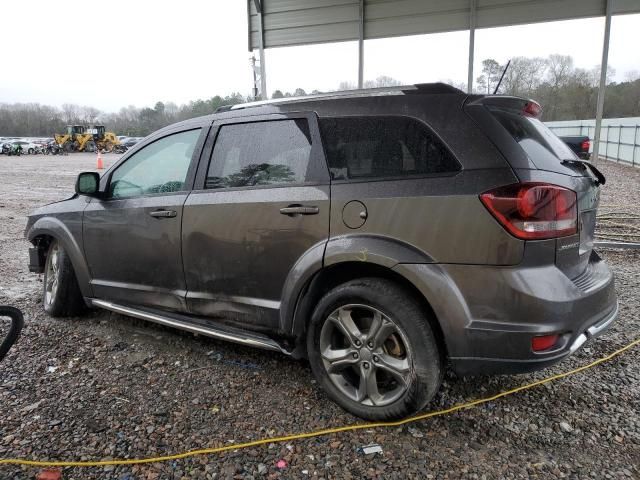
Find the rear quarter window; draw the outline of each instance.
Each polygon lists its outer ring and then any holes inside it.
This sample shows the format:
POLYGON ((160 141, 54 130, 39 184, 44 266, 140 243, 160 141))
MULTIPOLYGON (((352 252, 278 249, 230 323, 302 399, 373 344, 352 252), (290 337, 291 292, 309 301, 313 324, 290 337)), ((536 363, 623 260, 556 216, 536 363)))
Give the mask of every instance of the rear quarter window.
POLYGON ((333 180, 346 180, 376 178, 388 178, 452 173, 460 170, 460 164, 436 136, 421 122, 410 117, 394 116, 372 116, 368 117, 326 117, 319 119, 320 128, 331 175, 333 180))

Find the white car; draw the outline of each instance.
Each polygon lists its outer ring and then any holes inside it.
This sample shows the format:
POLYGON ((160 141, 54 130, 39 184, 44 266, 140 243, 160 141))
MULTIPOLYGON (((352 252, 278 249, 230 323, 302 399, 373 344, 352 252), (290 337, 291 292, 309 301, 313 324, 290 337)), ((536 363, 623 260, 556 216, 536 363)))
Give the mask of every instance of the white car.
POLYGON ((22 147, 22 153, 25 154, 34 154, 39 147, 39 146, 34 143, 22 140, 19 140, 11 142, 14 145, 21 145, 22 147))

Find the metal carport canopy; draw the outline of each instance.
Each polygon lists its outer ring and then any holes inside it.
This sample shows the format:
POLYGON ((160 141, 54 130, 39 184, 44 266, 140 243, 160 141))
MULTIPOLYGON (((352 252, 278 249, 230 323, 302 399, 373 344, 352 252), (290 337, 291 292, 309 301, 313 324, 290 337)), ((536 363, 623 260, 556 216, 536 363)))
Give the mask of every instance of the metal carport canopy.
MULTIPOLYGON (((259 7, 262 11, 264 38, 264 48, 359 40, 361 0, 258 0, 248 0, 249 50, 260 49, 259 7)), ((469 0, 363 0, 363 40, 464 30, 470 29, 470 20, 474 2, 469 0)), ((606 0, 475 0, 475 28, 485 28, 602 16, 606 14, 606 0)), ((640 13, 640 0, 611 0, 611 14, 640 13)))
POLYGON ((611 21, 612 15, 640 13, 640 0, 247 0, 248 30, 248 50, 260 49, 261 97, 266 100, 266 70, 264 49, 269 48, 357 40, 359 44, 358 63, 358 89, 363 87, 364 55, 364 40, 432 33, 469 30, 468 81, 468 91, 472 92, 475 39, 475 29, 604 16, 605 24, 600 81, 598 93, 593 157, 597 162, 606 77, 611 21))

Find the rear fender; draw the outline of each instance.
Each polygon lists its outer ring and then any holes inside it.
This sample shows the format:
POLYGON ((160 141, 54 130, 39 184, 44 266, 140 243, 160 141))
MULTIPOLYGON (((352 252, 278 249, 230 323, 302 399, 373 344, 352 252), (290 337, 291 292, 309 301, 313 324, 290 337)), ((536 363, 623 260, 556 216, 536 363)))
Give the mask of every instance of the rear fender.
POLYGON ((363 234, 359 235, 345 235, 332 238, 327 244, 324 261, 324 266, 329 266, 338 263, 350 261, 368 262, 387 267, 392 268, 399 263, 433 263, 433 259, 428 254, 409 244, 392 238, 379 235, 372 235, 363 234))
POLYGON ((299 337, 304 333, 308 319, 308 311, 313 309, 314 305, 304 305, 301 309, 301 304, 308 291, 315 288, 312 282, 324 268, 346 263, 356 262, 383 267, 390 270, 402 263, 421 264, 434 262, 432 258, 427 254, 408 244, 386 237, 378 235, 346 235, 333 238, 328 241, 316 244, 302 256, 290 272, 283 291, 280 314, 280 325, 282 333, 299 337))

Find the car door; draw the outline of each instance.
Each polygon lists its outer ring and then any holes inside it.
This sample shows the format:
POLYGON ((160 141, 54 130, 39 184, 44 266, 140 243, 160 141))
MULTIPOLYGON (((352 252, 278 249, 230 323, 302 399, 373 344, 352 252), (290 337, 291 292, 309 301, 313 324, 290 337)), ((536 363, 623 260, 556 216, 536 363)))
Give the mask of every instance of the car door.
POLYGON ((308 251, 323 252, 329 231, 329 178, 320 138, 315 114, 300 114, 257 116, 215 122, 210 137, 211 144, 215 140, 209 160, 202 159, 194 191, 185 202, 183 222, 183 256, 188 293, 187 302, 191 313, 223 319, 247 327, 277 329, 281 296, 286 279, 298 260, 308 251))
POLYGON ((154 139, 116 165, 100 183, 105 192, 102 198, 93 198, 84 212, 83 223, 84 250, 92 278, 91 283, 95 297, 135 305, 142 305, 185 312, 185 298, 186 288, 181 255, 181 228, 183 205, 193 184, 197 163, 206 134, 203 128, 192 128, 187 130, 173 131, 154 139))

